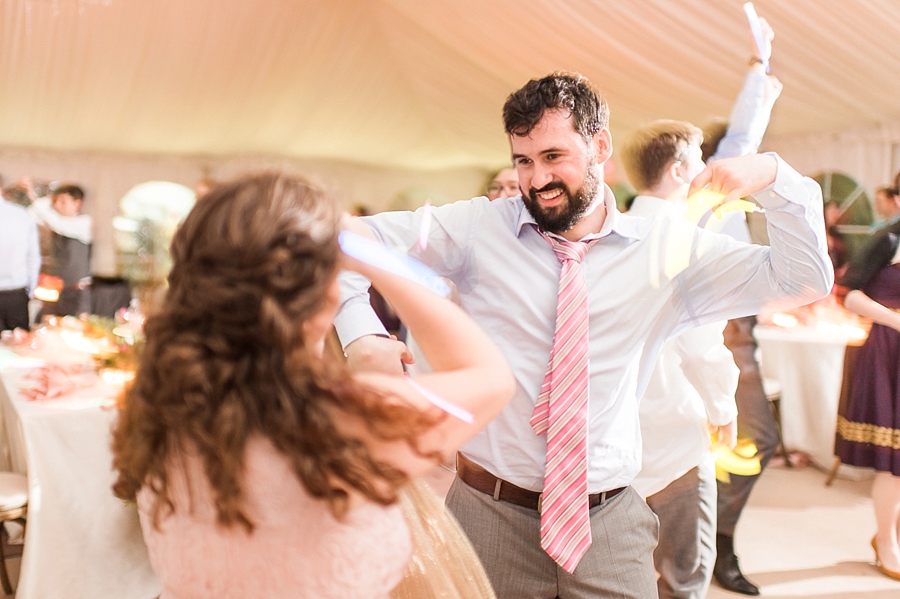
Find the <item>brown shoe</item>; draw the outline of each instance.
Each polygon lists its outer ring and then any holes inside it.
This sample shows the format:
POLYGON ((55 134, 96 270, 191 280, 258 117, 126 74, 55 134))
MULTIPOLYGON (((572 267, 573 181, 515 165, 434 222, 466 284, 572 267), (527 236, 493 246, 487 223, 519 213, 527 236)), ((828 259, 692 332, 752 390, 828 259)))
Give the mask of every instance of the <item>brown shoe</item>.
POLYGON ((881 573, 893 579, 900 580, 900 571, 896 571, 890 570, 884 567, 880 559, 876 541, 877 535, 871 539, 871 545, 875 553, 875 558, 876 564, 879 569, 881 573))

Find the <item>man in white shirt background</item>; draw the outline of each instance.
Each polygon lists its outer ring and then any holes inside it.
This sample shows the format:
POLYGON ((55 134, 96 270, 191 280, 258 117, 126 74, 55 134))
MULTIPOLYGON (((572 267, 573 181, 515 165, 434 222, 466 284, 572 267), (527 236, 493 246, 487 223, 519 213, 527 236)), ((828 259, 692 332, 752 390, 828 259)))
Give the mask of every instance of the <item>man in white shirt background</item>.
POLYGON ((92 217, 82 213, 85 192, 75 184, 65 184, 54 187, 49 197, 34 198, 31 183, 27 178, 20 183, 29 193, 33 203, 28 210, 38 224, 44 227, 50 239, 50 263, 45 268, 46 273, 60 277, 64 284, 58 300, 55 304, 46 304, 43 313, 62 315, 78 315, 91 312, 90 293, 90 261, 92 237, 92 217))
MULTIPOLYGON (((41 259, 37 226, 24 208, 0 197, 0 330, 20 328, 28 330, 30 324, 29 320, 28 303, 37 284, 41 263, 41 259)), ((4 186, 0 176, 0 189, 4 186)))
MULTIPOLYGON (((646 500, 659 519, 659 544, 653 553, 660 599, 705 599, 715 563, 716 507, 716 485, 715 468, 710 450, 710 429, 718 431, 722 443, 734 448, 737 431, 737 409, 734 398, 739 372, 729 351, 724 344, 722 332, 725 325, 724 321, 694 328, 665 343, 641 400, 640 418, 643 447, 642 469, 632 485, 646 500)), ((703 132, 689 123, 675 121, 656 121, 636 131, 623 149, 623 163, 630 182, 639 192, 628 214, 648 218, 667 213, 680 216, 684 210, 689 182, 705 167, 700 157, 703 132)))
MULTIPOLYGON (((654 597, 657 593, 651 553, 656 545, 656 517, 629 485, 640 469, 640 439, 636 395, 642 392, 665 339, 697 326, 756 311, 770 299, 800 306, 828 293, 833 279, 821 211, 821 190, 772 154, 718 161, 692 182, 734 198, 752 193, 767 210, 775 242, 770 248, 741 244, 664 214, 654 221, 618 213, 612 193, 603 183, 603 165, 612 155, 606 103, 590 83, 578 74, 556 73, 533 81, 511 95, 504 106, 504 119, 523 196, 493 200, 477 198, 432 209, 428 244, 418 244, 425 211, 384 213, 363 219, 386 244, 407 251, 456 283, 462 307, 494 338, 512 367, 519 385, 511 404, 461 451, 459 474, 446 501, 471 539, 500 598, 654 597), (548 433, 538 434, 532 423, 556 343, 559 312, 562 264, 553 246, 564 243, 588 245, 580 262, 587 299, 587 384, 586 445, 579 462, 587 469, 582 490, 570 496, 571 509, 588 509, 590 535, 573 563, 550 557, 545 530, 555 531, 546 520, 546 496, 560 483, 547 474, 548 433)), ((385 337, 368 303, 366 281, 343 277, 344 301, 335 323, 352 365, 399 371, 404 345, 385 337)))
MULTIPOLYGON (((762 49, 752 44, 750 68, 729 120, 719 128, 704 128, 703 161, 709 164, 720 159, 754 153, 758 150, 768 125, 773 107, 782 90, 782 84, 763 67, 771 56, 774 33, 765 20, 759 19, 764 41, 762 49)), ((763 470, 776 451, 778 438, 775 420, 763 388, 759 366, 755 357, 757 345, 752 333, 756 322, 754 315, 729 320, 724 332, 725 345, 731 351, 740 373, 735 399, 738 406, 738 437, 753 440, 763 470)), ((743 575, 736 555, 734 538, 739 518, 760 475, 748 476, 731 475, 729 483, 718 483, 715 580, 724 588, 734 592, 753 596, 761 594, 758 588, 743 575)), ((749 243, 751 238, 747 222, 741 212, 728 214, 721 223, 713 219, 701 220, 701 226, 712 226, 737 240, 749 243)))
MULTIPOLYGON (((746 594, 758 594, 759 590, 742 575, 733 548, 734 527, 741 510, 731 496, 746 498, 752 486, 751 478, 733 477, 737 484, 719 485, 719 514, 725 514, 725 524, 716 536, 718 514, 709 519, 707 501, 716 499, 714 473, 699 463, 699 480, 690 473, 675 481, 689 456, 708 455, 705 434, 687 440, 687 449, 668 454, 657 449, 666 441, 654 435, 679 435, 675 427, 669 426, 678 416, 661 417, 652 400, 640 406, 645 453, 642 473, 634 484, 646 496, 656 493, 660 482, 673 481, 667 490, 647 500, 661 519, 660 544, 654 554, 661 577, 658 582, 661 597, 705 597, 709 581, 710 559, 715 559, 714 574, 725 589, 746 594), (699 509, 695 502, 689 516, 691 491, 696 499, 698 487, 702 491, 699 509), (707 536, 710 522, 713 528, 713 538, 707 536), (666 533, 667 520, 672 528, 666 533)), ((762 58, 770 59, 774 32, 764 19, 760 19, 764 47, 759 49, 751 38, 751 64, 728 120, 716 121, 701 134, 689 123, 662 120, 637 131, 623 153, 629 177, 646 194, 631 212, 639 217, 676 209, 675 205, 684 202, 687 183, 704 165, 698 160, 710 161, 756 153, 764 136, 774 103, 782 91, 782 84, 765 70, 762 58)), ((689 380, 704 399, 711 424, 725 422, 710 403, 711 396, 730 388, 728 404, 735 404, 735 387, 730 385, 736 358, 723 345, 722 327, 700 328, 670 342, 660 359, 644 399, 663 396, 654 392, 654 381, 663 376, 685 383, 689 380), (704 382, 677 368, 679 356, 683 359, 681 366, 690 368, 692 360, 704 360, 703 348, 707 348, 711 376, 704 382)), ((755 364, 744 375, 743 399, 752 398, 751 406, 744 402, 743 425, 737 434, 752 438, 757 443, 763 465, 774 451, 774 423, 759 380, 748 380, 755 364)), ((722 221, 708 213, 700 224, 749 244, 751 238, 742 212, 727 214, 722 221)), ((704 416, 701 403, 694 401, 694 432, 704 416)), ((693 389, 685 385, 682 393, 689 394, 693 389)), ((690 427, 680 434, 690 434, 690 427)))

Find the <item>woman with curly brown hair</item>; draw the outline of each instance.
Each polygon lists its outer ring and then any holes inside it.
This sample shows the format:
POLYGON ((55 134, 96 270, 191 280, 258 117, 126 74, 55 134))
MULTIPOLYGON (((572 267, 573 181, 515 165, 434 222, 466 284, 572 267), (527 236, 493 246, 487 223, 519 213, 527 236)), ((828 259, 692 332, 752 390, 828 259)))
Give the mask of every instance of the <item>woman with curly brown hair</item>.
POLYGON ((458 307, 416 284, 345 257, 341 260, 338 242, 340 215, 332 200, 303 180, 271 172, 218 185, 189 215, 173 240, 170 284, 160 311, 145 322, 146 341, 134 383, 126 394, 114 435, 115 494, 124 499, 136 500, 151 561, 163 585, 163 599, 214 598, 385 597, 401 578, 412 549, 409 530, 396 502, 400 486, 449 455, 501 410, 513 391, 513 378, 498 349, 458 307), (418 378, 416 384, 474 414, 471 424, 438 411, 404 377, 354 373, 323 357, 323 347, 339 297, 336 276, 339 267, 354 269, 372 280, 416 337, 436 373, 418 378))

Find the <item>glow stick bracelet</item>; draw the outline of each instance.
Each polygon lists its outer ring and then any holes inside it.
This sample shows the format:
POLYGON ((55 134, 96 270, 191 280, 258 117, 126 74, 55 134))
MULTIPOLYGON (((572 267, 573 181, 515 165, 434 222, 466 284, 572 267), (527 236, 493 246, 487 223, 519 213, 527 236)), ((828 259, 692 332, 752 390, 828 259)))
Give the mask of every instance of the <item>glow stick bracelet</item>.
POLYGON ((451 415, 471 425, 474 421, 474 417, 472 413, 452 403, 427 389, 421 385, 415 382, 412 378, 407 375, 407 380, 416 390, 432 404, 451 415))
POLYGON ((756 45, 759 52, 759 56, 766 73, 769 73, 769 57, 765 55, 765 41, 763 38, 763 34, 758 15, 752 2, 747 2, 742 6, 747 17, 752 34, 756 45))
POLYGON ((414 282, 444 297, 450 296, 450 287, 433 270, 411 257, 374 241, 348 231, 340 231, 339 236, 339 243, 342 250, 347 255, 372 266, 414 282))

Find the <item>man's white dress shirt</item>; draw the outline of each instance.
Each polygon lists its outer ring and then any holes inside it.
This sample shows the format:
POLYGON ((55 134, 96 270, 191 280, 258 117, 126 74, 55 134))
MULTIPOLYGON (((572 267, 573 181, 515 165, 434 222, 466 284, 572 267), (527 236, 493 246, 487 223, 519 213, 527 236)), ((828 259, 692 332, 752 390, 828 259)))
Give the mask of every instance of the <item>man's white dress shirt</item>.
POLYGON ((41 263, 41 258, 37 225, 28 214, 25 208, 0 198, 0 291, 26 288, 30 297, 37 284, 41 263))
MULTIPOLYGON (((724 425, 734 420, 738 414, 734 396, 740 374, 731 353, 723 344, 723 321, 697 327, 669 340, 664 344, 640 402, 639 413, 643 447, 642 469, 631 485, 645 498, 657 493, 710 457, 710 436, 706 424, 724 425)), ((673 203, 655 197, 637 196, 628 214, 651 219, 660 214, 670 214, 677 218, 681 213, 673 203)))
MULTIPOLYGON (((802 305, 828 293, 834 275, 827 252, 820 187, 778 159, 776 182, 754 196, 767 211, 771 247, 744 245, 726 236, 709 233, 678 218, 663 215, 651 220, 618 213, 611 190, 603 186, 607 218, 582 263, 588 291, 590 328, 589 359, 588 485, 590 494, 629 485, 642 466, 637 397, 643 393, 661 347, 668 338, 697 326, 758 312, 767 301, 790 296, 785 305, 802 305)), ((552 248, 539 234, 520 197, 489 201, 483 197, 434 208, 426 250, 417 246, 423 212, 387 212, 363 219, 386 244, 409 253, 456 283, 463 309, 490 335, 508 360, 517 381, 517 391, 508 406, 463 448, 463 454, 501 478, 530 490, 542 490, 547 438, 535 434, 529 423, 547 367, 554 333, 560 264, 552 248)), ((335 323, 344 346, 366 334, 385 334, 364 293, 369 284, 356 275, 342 275, 343 303, 335 323)))

